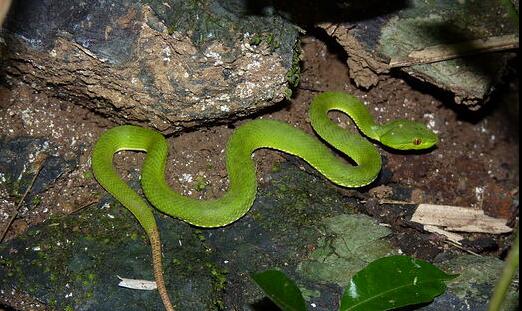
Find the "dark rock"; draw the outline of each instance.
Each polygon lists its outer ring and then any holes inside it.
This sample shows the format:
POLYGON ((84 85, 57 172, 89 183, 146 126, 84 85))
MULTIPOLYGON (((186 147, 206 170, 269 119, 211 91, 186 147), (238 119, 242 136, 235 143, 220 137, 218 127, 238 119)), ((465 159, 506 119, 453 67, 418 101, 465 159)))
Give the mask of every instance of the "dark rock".
POLYGON ((493 252, 497 251, 499 248, 498 242, 494 239, 491 237, 484 236, 486 237, 479 237, 475 239, 471 240, 466 239, 462 241, 462 244, 464 248, 472 251, 476 253, 493 252))
MULTIPOLYGON (((164 248, 164 263, 167 286, 176 305, 182 310, 215 310, 224 305, 245 308, 263 298, 263 294, 250 279, 249 274, 277 266, 282 268, 294 275, 297 264, 304 259, 309 251, 307 246, 314 245, 320 232, 309 227, 319 226, 322 218, 340 214, 344 211, 343 198, 329 187, 319 186, 322 182, 292 167, 273 179, 271 187, 261 190, 254 207, 246 217, 227 227, 218 229, 199 229, 165 216, 157 216, 164 248)), ((153 280, 150 256, 150 249, 143 231, 129 212, 120 205, 109 208, 104 203, 101 207, 84 210, 81 214, 50 220, 43 224, 32 228, 25 234, 0 247, 0 277, 3 281, 0 289, 6 291, 14 288, 23 289, 40 301, 59 309, 90 310, 158 310, 163 307, 156 291, 140 291, 118 288, 118 277, 153 280)), ((324 296, 336 301, 339 289, 331 290, 331 284, 324 296)))
POLYGON ((33 196, 44 191, 49 187, 63 174, 71 170, 77 163, 76 159, 67 160, 57 155, 55 147, 46 140, 42 138, 21 137, 7 140, 0 136, 0 184, 3 184, 9 194, 15 196, 22 196, 30 184, 34 176, 37 173, 34 167, 28 167, 28 164, 33 164, 36 160, 39 153, 45 153, 46 157, 39 170, 38 175, 33 184, 30 191, 25 199, 26 202, 30 202, 33 196))
MULTIPOLYGON (((117 287, 119 276, 129 278, 153 280, 149 246, 147 237, 128 211, 119 205, 114 208, 103 207, 86 210, 81 214, 59 219, 52 219, 41 225, 34 227, 18 238, 2 246, 0 277, 3 281, 2 290, 17 288, 35 297, 40 301, 59 310, 162 310, 162 304, 156 291, 139 291, 117 287)), ((176 301, 183 300, 182 309, 195 310, 210 310, 216 301, 219 293, 213 292, 214 278, 208 271, 210 263, 205 249, 187 224, 160 217, 161 221, 162 237, 165 241, 172 241, 164 249, 165 255, 165 271, 168 284, 176 289, 173 297, 176 301), (182 257, 190 254, 190 258, 182 257)))
MULTIPOLYGON (((329 311, 336 309, 346 280, 366 264, 383 255, 394 252, 386 236, 391 232, 367 216, 351 214, 350 207, 353 203, 323 181, 292 165, 286 164, 270 178, 270 183, 261 188, 252 210, 240 220, 224 228, 212 229, 200 229, 166 216, 157 215, 162 238, 166 281, 175 305, 181 310, 264 310, 269 307, 263 294, 250 278, 250 274, 278 267, 295 280, 305 296, 308 304, 314 304, 314 310, 329 311)), ((50 220, 29 230, 19 237, 0 246, 0 291, 18 289, 59 310, 162 310, 161 302, 157 291, 142 291, 118 288, 118 277, 153 280, 148 241, 143 231, 129 212, 118 204, 110 208, 105 204, 96 208, 89 208, 76 215, 50 220)), ((451 287, 449 292, 434 302, 440 308, 426 310, 447 310, 455 306, 484 304, 484 296, 476 297, 465 288, 483 288, 485 279, 490 285, 494 280, 494 271, 502 265, 496 262, 486 277, 477 282, 472 278, 460 278, 461 282, 451 287)), ((473 259, 482 260, 478 257, 471 257, 465 266, 451 260, 440 264, 450 271, 460 273, 454 266, 464 269, 474 267, 473 259)), ((492 287, 484 287, 484 293, 492 287)))

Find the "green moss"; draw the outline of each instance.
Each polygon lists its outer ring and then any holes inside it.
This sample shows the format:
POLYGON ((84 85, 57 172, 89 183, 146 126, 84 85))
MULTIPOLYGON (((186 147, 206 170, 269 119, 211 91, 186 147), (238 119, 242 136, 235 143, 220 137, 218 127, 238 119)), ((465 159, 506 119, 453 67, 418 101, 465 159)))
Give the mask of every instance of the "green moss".
POLYGON ((271 168, 271 173, 276 173, 281 171, 281 163, 279 162, 274 162, 271 168))
POLYGON ((176 24, 170 24, 167 28, 167 33, 170 35, 174 34, 174 31, 175 33, 177 29, 176 24))
MULTIPOLYGON (((165 23, 169 34, 176 32, 189 35, 193 44, 197 47, 204 47, 210 42, 219 42, 229 47, 237 47, 245 34, 256 34, 249 39, 250 45, 258 45, 262 43, 267 43, 269 47, 285 56, 290 54, 291 45, 295 42, 297 35, 297 30, 288 22, 275 13, 257 14, 249 14, 244 7, 245 3, 238 2, 233 4, 229 1, 213 1, 201 0, 171 1, 145 0, 144 3, 149 4, 165 23)), ((234 57, 234 51, 230 56, 234 57)))
POLYGON ((21 178, 13 180, 10 178, 6 178, 6 184, 9 195, 19 200, 22 196, 23 191, 22 188, 24 189, 28 187, 29 186, 29 182, 22 177, 21 178))
POLYGON ((199 241, 204 242, 206 241, 206 237, 204 236, 203 231, 199 229, 195 229, 194 231, 194 235, 196 236, 199 241))
POLYGON ((249 212, 251 217, 257 222, 259 222, 263 220, 264 218, 263 214, 259 211, 255 210, 252 210, 249 212))
POLYGON ((196 191, 201 192, 201 191, 205 190, 208 185, 208 183, 205 178, 204 176, 198 175, 195 180, 195 185, 194 187, 196 191))
POLYGON ((288 88, 287 87, 284 91, 284 95, 285 99, 290 100, 292 97, 293 93, 292 89, 288 88))
POLYGON ((37 207, 41 202, 43 200, 38 196, 34 196, 31 201, 31 203, 33 207, 37 207))
POLYGON ((390 229, 379 225, 376 221, 365 215, 350 215, 342 214, 324 220, 324 235, 319 241, 316 248, 310 255, 308 260, 303 262, 299 265, 298 270, 305 277, 318 281, 323 281, 336 283, 340 286, 345 286, 353 275, 364 267, 370 262, 381 257, 395 253, 389 242, 383 238, 387 236, 391 233, 390 229))
POLYGON ((94 273, 88 273, 90 272, 85 273, 83 272, 75 275, 75 284, 80 286, 83 290, 81 294, 85 299, 87 299, 94 296, 94 290, 96 286, 97 282, 97 279, 94 273))
MULTIPOLYGON (((89 249, 94 249, 99 245, 113 241, 119 236, 122 240, 128 238, 123 234, 118 235, 114 234, 114 230, 125 230, 131 224, 120 224, 115 228, 114 224, 122 220, 118 217, 113 218, 103 217, 106 212, 102 210, 95 210, 99 215, 92 218, 76 216, 63 218, 54 216, 37 229, 32 228, 18 238, 19 245, 27 245, 19 256, 15 257, 16 261, 2 261, 2 268, 7 272, 3 275, 10 279, 9 282, 17 287, 26 289, 30 293, 37 297, 51 288, 63 288, 68 283, 71 291, 75 293, 75 301, 81 302, 93 296, 97 280, 94 272, 81 269, 83 262, 92 260, 96 261, 97 257, 91 258, 83 257, 78 254, 89 249), (93 228, 103 228, 91 232, 93 221, 106 224, 93 228), (82 228, 82 230, 72 230, 75 228, 82 228)), ((63 297, 59 295, 55 297, 51 295, 48 299, 50 305, 62 306, 58 309, 65 309, 63 297)))
POLYGON ((8 175, 8 174, 4 176, 5 180, 4 184, 10 196, 14 198, 20 199, 25 191, 31 186, 32 179, 35 173, 31 171, 23 171, 21 176, 15 177, 8 175))
POLYGON ((84 172, 83 175, 82 175, 84 179, 89 180, 94 178, 94 175, 92 171, 90 170, 88 170, 84 172))
POLYGON ((264 43, 269 47, 272 52, 279 48, 281 45, 280 41, 278 40, 276 35, 271 32, 267 32, 269 33, 257 33, 252 36, 249 41, 249 44, 253 46, 258 46, 264 43))
POLYGON ((263 36, 259 34, 254 34, 250 39, 249 44, 255 46, 257 46, 261 44, 263 40, 263 36))
POLYGON ((217 11, 215 7, 209 5, 208 1, 197 0, 181 1, 168 7, 163 6, 163 1, 146 0, 145 2, 150 4, 160 12, 168 25, 167 31, 170 35, 177 31, 191 34, 193 43, 199 46, 212 39, 220 39, 223 41, 228 41, 232 40, 231 36, 237 26, 225 12, 217 11))
POLYGON ((271 49, 272 50, 274 50, 280 47, 280 43, 276 38, 276 37, 273 33, 269 33, 265 36, 265 40, 268 45, 271 49))
POLYGON ((264 43, 269 47, 271 51, 275 51, 277 49, 281 46, 281 44, 274 33, 268 32, 270 33, 257 33, 250 38, 249 43, 250 45, 254 46, 258 46, 264 43))
POLYGON ((306 288, 300 287, 301 292, 304 298, 308 301, 312 299, 317 298, 321 296, 321 293, 317 290, 310 290, 306 288))
POLYGON ((508 14, 516 25, 518 28, 519 26, 519 14, 518 9, 514 2, 510 0, 500 0, 500 2, 504 7, 508 14))
POLYGON ((56 308, 57 304, 57 300, 53 298, 52 297, 49 301, 49 306, 52 306, 50 307, 56 308))
POLYGON ((299 47, 299 44, 296 44, 293 51, 291 68, 289 70, 286 75, 286 78, 290 86, 294 88, 298 86, 300 81, 301 68, 300 64, 301 60, 301 51, 299 47))
POLYGON ((216 298, 214 300, 214 305, 220 310, 225 310, 224 301, 220 298, 224 289, 226 288, 228 270, 221 268, 212 262, 207 262, 206 267, 212 276, 214 283, 214 287, 213 289, 216 294, 216 298))

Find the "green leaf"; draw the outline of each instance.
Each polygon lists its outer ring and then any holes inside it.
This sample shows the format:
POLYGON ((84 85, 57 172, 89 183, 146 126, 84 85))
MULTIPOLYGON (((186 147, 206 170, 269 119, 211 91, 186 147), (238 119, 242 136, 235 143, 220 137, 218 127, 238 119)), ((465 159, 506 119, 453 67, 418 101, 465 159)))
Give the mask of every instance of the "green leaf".
POLYGON ((267 271, 256 274, 252 276, 254 280, 263 290, 268 297, 283 311, 306 311, 305 301, 297 285, 282 272, 277 270, 267 270, 267 271))
POLYGON ((356 274, 350 281, 349 285, 345 288, 339 311, 378 311, 391 310, 410 305, 429 302, 435 297, 443 293, 446 288, 444 281, 448 281, 456 277, 456 275, 449 275, 427 262, 406 256, 390 256, 375 260, 356 274))

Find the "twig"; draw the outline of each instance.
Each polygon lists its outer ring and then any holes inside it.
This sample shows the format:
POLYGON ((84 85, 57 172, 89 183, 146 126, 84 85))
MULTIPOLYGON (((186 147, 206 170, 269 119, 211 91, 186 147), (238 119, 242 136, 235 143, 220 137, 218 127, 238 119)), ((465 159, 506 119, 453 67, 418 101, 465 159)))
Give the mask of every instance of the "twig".
POLYGON ((414 202, 408 201, 391 200, 385 199, 381 199, 383 200, 379 200, 379 204, 381 205, 386 204, 405 205, 415 205, 419 204, 414 202))
POLYGON ((71 212, 70 213, 70 214, 74 214, 98 202, 98 200, 92 200, 87 203, 74 210, 71 212))
POLYGON ((300 84, 297 88, 303 90, 313 92, 323 92, 322 90, 314 88, 315 87, 312 87, 305 85, 300 84))
POLYGON ((27 195, 28 195, 32 188, 36 179, 38 176, 43 166, 43 164, 47 156, 45 153, 39 153, 36 157, 34 165, 35 169, 35 174, 26 190, 18 203, 16 208, 14 212, 11 216, 0 238, 0 243, 2 243, 9 229, 14 221, 18 215, 20 209, 27 195))
POLYGON ((478 257, 483 257, 483 256, 471 250, 465 248, 461 245, 460 245, 454 241, 453 241, 446 239, 442 242, 444 242, 453 246, 460 249, 461 250, 473 255, 474 255, 478 257))
POLYGON ((404 67, 421 64, 426 64, 438 62, 476 54, 515 49, 519 47, 519 37, 516 35, 503 35, 505 36, 500 36, 485 38, 451 44, 441 44, 427 47, 423 49, 411 52, 407 56, 391 59, 389 63, 389 68, 404 67))

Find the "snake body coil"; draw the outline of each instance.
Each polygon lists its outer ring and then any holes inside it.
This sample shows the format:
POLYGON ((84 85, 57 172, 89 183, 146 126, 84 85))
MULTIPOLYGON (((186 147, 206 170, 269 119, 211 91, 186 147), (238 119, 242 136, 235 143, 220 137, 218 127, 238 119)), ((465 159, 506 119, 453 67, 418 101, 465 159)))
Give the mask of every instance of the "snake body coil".
MULTIPOLYGON (((157 263, 157 258, 162 259, 156 223, 152 212, 145 201, 120 178, 113 166, 113 154, 122 150, 146 151, 147 156, 143 164, 141 182, 146 197, 151 204, 163 213, 200 227, 220 227, 236 221, 248 212, 254 202, 257 186, 255 165, 251 156, 254 151, 261 148, 276 149, 302 158, 332 182, 345 187, 360 187, 371 183, 377 176, 381 168, 381 159, 376 147, 357 133, 351 133, 340 127, 330 120, 327 114, 332 110, 337 110, 348 114, 363 133, 368 137, 392 148, 399 149, 426 149, 437 143, 437 136, 423 124, 406 120, 398 120, 382 125, 376 124, 365 106, 355 97, 346 93, 326 92, 315 97, 310 108, 310 118, 313 128, 322 138, 336 149, 350 157, 357 165, 353 166, 338 158, 319 140, 292 126, 282 122, 273 120, 254 120, 239 127, 230 137, 226 151, 226 162, 229 180, 229 189, 221 198, 205 201, 191 198, 172 191, 166 182, 164 175, 168 148, 165 138, 156 131, 135 126, 126 125, 113 128, 102 134, 95 146, 92 155, 92 166, 95 177, 101 185, 134 214, 151 239, 155 261, 155 271, 161 271, 161 262, 157 263)), ((170 304, 161 273, 157 272, 155 275, 159 290, 167 310, 174 310, 170 304)))

